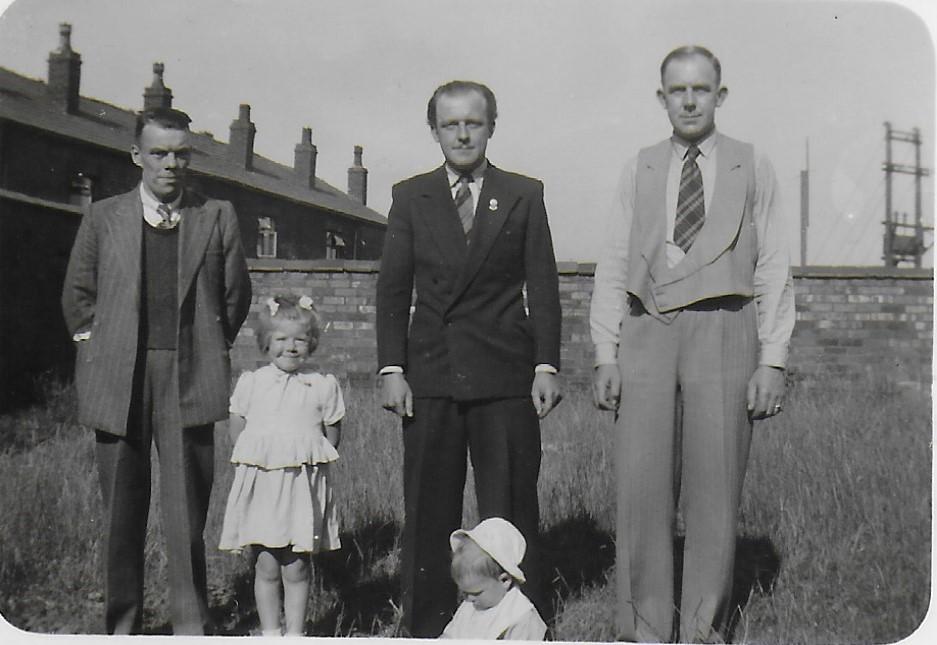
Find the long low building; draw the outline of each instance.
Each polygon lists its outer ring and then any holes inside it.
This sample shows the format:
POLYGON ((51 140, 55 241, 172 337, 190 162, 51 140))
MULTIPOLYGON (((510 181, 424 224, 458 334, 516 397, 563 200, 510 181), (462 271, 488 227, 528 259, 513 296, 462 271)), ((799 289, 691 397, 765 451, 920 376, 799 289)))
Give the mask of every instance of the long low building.
MULTIPOLYGON (((89 203, 128 191, 139 182, 140 172, 129 156, 137 111, 80 95, 81 56, 71 48, 71 25, 59 25, 60 46, 49 54, 47 80, 35 80, 0 67, 0 300, 0 410, 30 394, 32 376, 62 363, 71 352, 58 304, 65 263, 82 214, 89 203)), ((348 189, 345 193, 316 176, 317 151, 310 128, 302 128, 295 150, 293 167, 280 164, 254 153, 255 128, 248 103, 239 105, 226 144, 206 132, 194 132, 191 171, 193 187, 210 196, 232 201, 237 211, 246 254, 250 258, 274 258, 282 260, 374 260, 381 257, 387 218, 367 206, 367 170, 362 163, 363 148, 355 145, 348 173, 348 189)), ((164 85, 164 64, 154 63, 150 84, 143 89, 141 108, 172 105, 172 91, 164 85)))

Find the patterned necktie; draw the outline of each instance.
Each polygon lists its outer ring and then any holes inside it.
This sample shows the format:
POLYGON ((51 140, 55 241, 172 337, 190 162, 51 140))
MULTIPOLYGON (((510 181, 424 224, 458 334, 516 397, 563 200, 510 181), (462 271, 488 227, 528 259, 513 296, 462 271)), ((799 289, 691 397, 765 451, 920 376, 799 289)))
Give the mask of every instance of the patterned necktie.
POLYGON ((454 200, 462 225, 467 241, 472 227, 474 216, 474 201, 469 186, 474 180, 472 174, 464 174, 459 177, 458 184, 458 188, 454 200))
POLYGON ((160 203, 157 207, 157 213, 161 216, 162 220, 157 228, 165 229, 169 229, 173 228, 171 208, 164 203, 160 203))
POLYGON ((702 175, 695 159, 701 153, 696 145, 691 145, 687 151, 681 175, 673 237, 676 244, 682 248, 684 252, 688 252, 704 223, 705 211, 702 175))

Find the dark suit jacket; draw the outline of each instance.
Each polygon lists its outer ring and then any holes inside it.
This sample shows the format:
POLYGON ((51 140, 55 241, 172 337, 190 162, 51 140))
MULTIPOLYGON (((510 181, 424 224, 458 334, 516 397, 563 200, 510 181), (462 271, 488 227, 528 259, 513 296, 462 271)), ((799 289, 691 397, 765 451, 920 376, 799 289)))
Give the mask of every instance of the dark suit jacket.
POLYGON ((486 172, 472 231, 472 243, 467 247, 444 167, 399 183, 394 187, 377 293, 378 366, 402 365, 415 397, 451 397, 458 400, 529 396, 536 363, 548 363, 559 368, 561 311, 559 303, 557 271, 543 198, 543 187, 540 181, 490 167, 486 172), (416 286, 416 307, 410 324, 411 293, 416 286), (526 285, 529 314, 525 309, 522 288, 526 285))
MULTIPOLYGON (((79 423, 117 435, 125 436, 138 350, 140 321, 142 229, 145 225, 138 186, 133 191, 95 203, 82 221, 70 257, 61 299, 68 332, 91 331, 90 340, 78 342, 75 377, 79 403, 79 423)), ((181 417, 184 428, 209 423, 226 417, 230 382, 229 350, 250 307, 251 287, 234 209, 229 202, 208 199, 187 190, 181 203, 178 280, 178 359, 181 417)))

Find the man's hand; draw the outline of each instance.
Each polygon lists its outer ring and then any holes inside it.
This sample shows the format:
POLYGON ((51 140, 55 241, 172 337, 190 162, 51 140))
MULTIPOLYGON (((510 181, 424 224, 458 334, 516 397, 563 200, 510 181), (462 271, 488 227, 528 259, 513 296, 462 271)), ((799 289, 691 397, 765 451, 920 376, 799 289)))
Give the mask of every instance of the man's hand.
POLYGON ((552 409, 561 401, 562 397, 559 386, 557 375, 547 372, 536 372, 534 379, 531 394, 534 406, 538 415, 541 419, 547 416, 552 409))
POLYGON ((779 368, 765 365, 760 365, 754 373, 749 382, 747 390, 747 409, 752 419, 763 419, 778 414, 782 408, 781 402, 785 391, 785 385, 784 370, 779 368))
POLYGON ((594 403, 600 409, 604 410, 617 411, 620 402, 621 386, 621 381, 620 370, 616 364, 604 364, 596 366, 593 376, 593 385, 594 403))
POLYGON ((401 417, 413 417, 413 399, 410 387, 402 373, 390 373, 382 376, 382 384, 383 398, 382 407, 387 410, 393 412, 401 417))

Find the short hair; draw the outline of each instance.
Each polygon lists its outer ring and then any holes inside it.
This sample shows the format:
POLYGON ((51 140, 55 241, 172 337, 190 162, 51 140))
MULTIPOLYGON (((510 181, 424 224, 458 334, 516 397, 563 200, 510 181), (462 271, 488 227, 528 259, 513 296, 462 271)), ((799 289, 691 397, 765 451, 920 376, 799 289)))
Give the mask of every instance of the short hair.
POLYGON ((455 538, 459 542, 453 550, 450 570, 453 579, 457 581, 468 576, 474 575, 485 578, 497 578, 506 571, 471 538, 465 535, 460 535, 455 538))
POLYGON ((721 64, 718 58, 709 50, 703 46, 695 45, 688 45, 679 47, 673 50, 666 55, 661 64, 660 69, 661 82, 663 85, 663 79, 666 68, 671 61, 687 58, 698 55, 707 59, 712 65, 716 73, 717 79, 717 87, 721 86, 721 64))
POLYGON ((291 293, 281 293, 273 296, 265 301, 259 312, 255 333, 259 349, 265 354, 269 349, 270 338, 278 321, 297 321, 302 323, 306 328, 309 338, 309 351, 313 352, 317 348, 320 334, 321 317, 308 296, 297 296, 291 293))
POLYGON ((163 107, 157 107, 144 110, 137 114, 134 139, 138 141, 144 128, 148 124, 154 124, 167 129, 184 130, 188 130, 191 119, 185 112, 173 108, 163 107))
POLYGON ((488 124, 490 133, 494 129, 497 116, 497 104, 495 96, 491 89, 481 83, 470 81, 454 80, 439 86, 432 95, 428 103, 427 112, 427 121, 430 128, 435 131, 437 126, 436 117, 437 98, 445 94, 451 94, 466 93, 474 91, 480 93, 485 100, 488 124))

